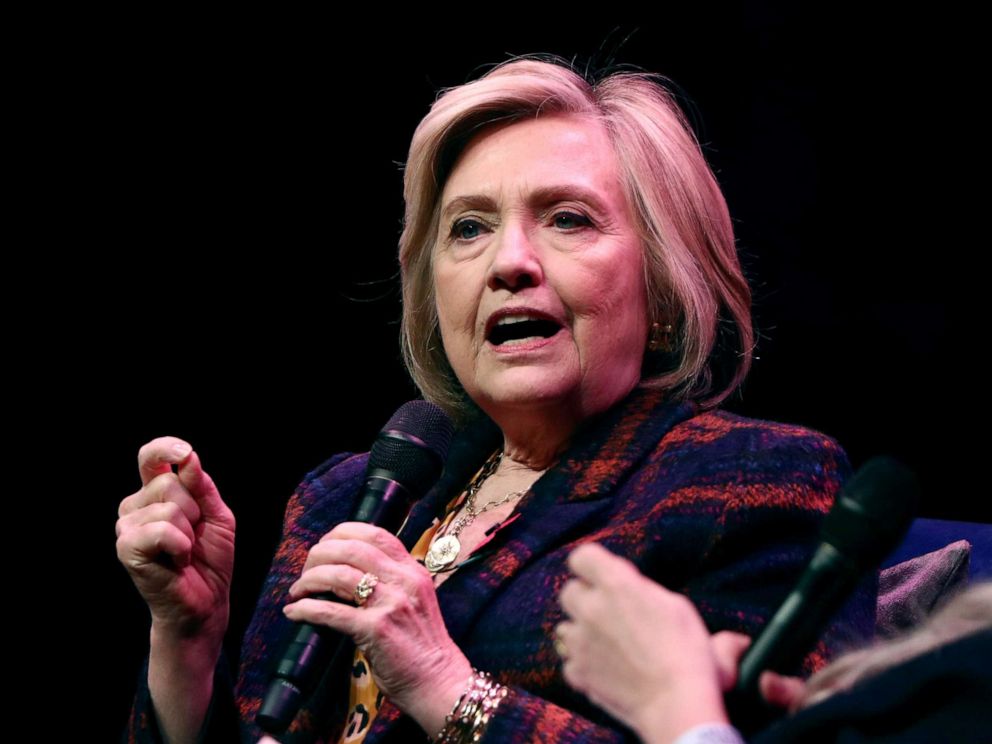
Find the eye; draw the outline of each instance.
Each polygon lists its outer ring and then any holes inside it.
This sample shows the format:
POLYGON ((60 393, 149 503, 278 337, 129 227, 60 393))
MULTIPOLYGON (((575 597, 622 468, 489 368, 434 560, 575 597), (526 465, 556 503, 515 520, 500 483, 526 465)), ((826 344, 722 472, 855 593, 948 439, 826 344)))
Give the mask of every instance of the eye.
POLYGON ((481 232, 482 225, 477 220, 471 219, 462 219, 453 224, 450 234, 451 238, 465 240, 471 240, 477 237, 481 232))
POLYGON ((585 216, 571 212, 565 211, 555 213, 553 220, 556 227, 566 230, 574 229, 578 227, 587 226, 591 225, 591 221, 585 216))

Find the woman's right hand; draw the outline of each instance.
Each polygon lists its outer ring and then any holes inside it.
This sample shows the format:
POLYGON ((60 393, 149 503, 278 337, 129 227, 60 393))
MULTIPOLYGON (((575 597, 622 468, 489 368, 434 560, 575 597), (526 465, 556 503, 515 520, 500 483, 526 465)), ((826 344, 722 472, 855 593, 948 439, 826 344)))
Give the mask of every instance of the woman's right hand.
POLYGON ((142 446, 137 456, 142 488, 121 502, 117 524, 117 555, 151 611, 153 631, 177 638, 209 638, 221 642, 228 622, 230 589, 234 563, 235 519, 189 444, 174 437, 159 437, 142 446), (173 472, 172 465, 178 466, 178 473, 173 472))

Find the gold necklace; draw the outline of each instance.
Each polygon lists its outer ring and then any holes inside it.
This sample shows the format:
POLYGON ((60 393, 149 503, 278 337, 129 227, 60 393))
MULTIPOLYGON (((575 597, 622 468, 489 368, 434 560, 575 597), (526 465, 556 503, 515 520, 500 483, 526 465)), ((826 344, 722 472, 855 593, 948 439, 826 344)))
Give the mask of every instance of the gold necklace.
POLYGON ((503 455, 502 450, 498 450, 488 460, 467 488, 463 515, 450 524, 444 535, 434 541, 425 557, 424 565, 433 575, 446 569, 456 560, 461 548, 458 536, 462 530, 470 524, 480 515, 515 498, 521 497, 526 491, 513 491, 496 500, 488 502, 480 508, 476 508, 475 497, 485 481, 495 472, 501 462, 503 455))

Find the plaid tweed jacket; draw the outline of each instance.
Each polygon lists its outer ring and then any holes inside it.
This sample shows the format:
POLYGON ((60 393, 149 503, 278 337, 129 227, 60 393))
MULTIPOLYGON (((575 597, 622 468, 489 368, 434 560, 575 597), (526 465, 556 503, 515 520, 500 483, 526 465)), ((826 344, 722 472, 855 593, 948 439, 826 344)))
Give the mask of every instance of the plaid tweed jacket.
MULTIPOLYGON (((694 403, 666 401, 659 391, 636 389, 626 400, 581 430, 563 457, 534 484, 517 508, 522 516, 500 531, 482 559, 461 568, 438 589, 438 600, 450 635, 473 664, 512 688, 484 735, 485 742, 616 742, 635 739, 631 733, 564 683, 553 643, 553 628, 562 616, 556 595, 568 577, 565 558, 580 543, 594 540, 634 562, 647 576, 692 598, 711 631, 726 629, 755 634, 791 588, 817 545, 819 524, 851 469, 845 454, 833 439, 802 427, 749 419, 719 410, 701 412, 694 403)), ((347 519, 364 474, 367 455, 336 455, 306 476, 287 506, 282 539, 243 643, 237 682, 232 694, 225 669, 219 667, 215 695, 202 741, 257 741, 262 733, 253 722, 267 683, 267 664, 290 624, 281 611, 289 587, 300 574, 310 546, 337 523, 347 519)), ((498 432, 483 425, 453 444, 442 480, 414 509, 400 536, 411 546, 496 446, 498 432)), ((344 722, 348 669, 331 670, 281 742, 336 742, 344 722)), ((803 664, 807 672, 819 667, 843 637, 869 636, 874 618, 873 588, 866 583, 803 664)), ((425 741, 426 733, 386 699, 366 738, 366 743, 425 741)), ((154 715, 145 685, 138 693, 125 736, 128 741, 159 741, 154 715)))

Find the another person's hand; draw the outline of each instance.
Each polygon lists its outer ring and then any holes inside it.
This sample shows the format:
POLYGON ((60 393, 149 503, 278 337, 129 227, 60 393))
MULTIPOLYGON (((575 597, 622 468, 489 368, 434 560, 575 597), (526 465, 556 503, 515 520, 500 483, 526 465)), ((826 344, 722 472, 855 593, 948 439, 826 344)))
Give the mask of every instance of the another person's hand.
POLYGON ((733 684, 734 667, 726 668, 724 660, 746 647, 747 637, 736 634, 719 634, 712 639, 695 607, 685 596, 670 591, 641 575, 629 561, 619 558, 597 544, 587 544, 576 549, 569 558, 569 566, 576 578, 566 583, 560 595, 563 610, 570 618, 557 626, 558 647, 563 654, 563 673, 567 682, 631 728, 646 742, 671 741, 689 728, 704 723, 728 722, 721 691, 733 684))
POLYGON ((120 502, 117 526, 117 554, 152 613, 152 631, 180 638, 204 637, 220 645, 228 622, 230 588, 234 564, 235 520, 232 512, 222 500, 210 476, 203 470, 198 456, 189 444, 174 437, 159 437, 142 446, 137 457, 142 488, 120 502), (178 474, 172 471, 172 465, 178 465, 178 474))
POLYGON ((365 523, 347 522, 337 526, 323 537, 310 551, 300 579, 289 589, 292 602, 283 609, 291 620, 330 626, 350 636, 368 659, 372 675, 380 690, 432 735, 442 727, 454 701, 461 695, 472 675, 471 664, 450 637, 446 629, 429 572, 411 556, 397 537, 382 529, 365 523), (379 581, 362 607, 331 602, 306 596, 329 591, 350 602, 358 584, 366 573, 374 574, 379 581))
MULTIPOLYGON (((577 548, 569 558, 569 566, 576 577, 564 586, 560 596, 563 609, 570 618, 557 626, 558 647, 563 654, 563 673, 567 682, 631 728, 646 742, 669 742, 696 725, 728 722, 721 695, 736 684, 738 664, 751 639, 742 634, 724 631, 710 635, 694 605, 685 596, 670 591, 640 574, 632 563, 593 543, 577 548)), ((763 695, 770 704, 793 708, 803 694, 803 681, 765 671, 758 682, 763 695)))

